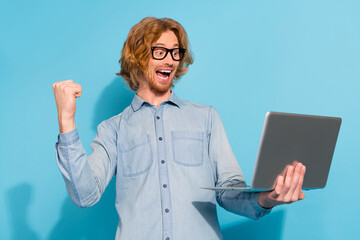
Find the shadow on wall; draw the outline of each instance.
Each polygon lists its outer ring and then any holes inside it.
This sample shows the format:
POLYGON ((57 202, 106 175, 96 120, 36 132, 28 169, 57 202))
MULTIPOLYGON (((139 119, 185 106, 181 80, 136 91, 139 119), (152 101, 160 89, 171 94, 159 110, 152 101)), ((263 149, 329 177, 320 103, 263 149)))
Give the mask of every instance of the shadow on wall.
POLYGON ((100 96, 100 97, 96 104, 94 112, 92 128, 96 131, 97 129, 97 125, 103 121, 116 115, 122 112, 126 107, 130 105, 132 100, 134 96, 134 93, 124 81, 124 79, 119 77, 115 77, 111 83, 111 84, 106 87, 100 96))
POLYGON ((40 238, 31 228, 28 222, 28 214, 29 206, 32 200, 33 189, 28 183, 24 183, 16 186, 7 191, 6 198, 6 202, 8 207, 10 223, 11 229, 10 235, 12 240, 21 240, 25 239, 32 240, 36 240, 40 238))
POLYGON ((285 216, 285 210, 278 210, 280 211, 273 212, 258 221, 254 220, 250 220, 233 225, 222 229, 222 232, 224 240, 246 239, 259 240, 267 239, 268 240, 281 240, 283 233, 283 228, 285 216))
MULTIPOLYGON (((114 177, 107 187, 99 202, 90 208, 80 208, 74 205, 67 196, 61 208, 61 215, 59 220, 49 235, 48 239, 53 240, 61 240, 65 239, 70 240, 86 239, 93 240, 102 239, 106 240, 115 238, 116 230, 118 222, 118 217, 115 206, 116 184, 115 178, 114 177)), ((120 113, 131 103, 134 93, 127 87, 122 78, 115 77, 108 87, 105 88, 95 106, 92 127, 96 132, 97 126, 100 122, 120 113)))
POLYGON ((115 239, 115 235, 118 221, 118 218, 115 207, 115 177, 109 184, 107 188, 99 202, 93 206, 88 208, 79 208, 72 203, 69 197, 66 198, 62 206, 60 219, 51 232, 48 239, 53 240, 61 240, 65 239, 70 240, 76 240, 83 239, 90 240, 105 239, 103 240, 111 239, 115 239))
POLYGON ((215 204, 211 202, 205 202, 193 201, 192 204, 207 222, 211 227, 217 235, 220 240, 221 238, 221 234, 220 236, 219 231, 221 231, 218 220, 217 216, 213 216, 217 214, 216 209, 216 204, 215 204))

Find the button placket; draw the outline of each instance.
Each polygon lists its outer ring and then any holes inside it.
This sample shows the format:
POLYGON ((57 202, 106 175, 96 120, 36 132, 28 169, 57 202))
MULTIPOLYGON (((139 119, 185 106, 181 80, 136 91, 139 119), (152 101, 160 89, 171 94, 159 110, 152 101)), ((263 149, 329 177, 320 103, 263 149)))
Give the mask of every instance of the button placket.
POLYGON ((163 239, 170 239, 172 235, 172 216, 171 207, 170 190, 170 186, 168 185, 169 181, 168 182, 169 177, 168 172, 168 164, 166 164, 166 139, 164 133, 164 124, 162 120, 163 118, 164 105, 160 104, 160 106, 156 109, 155 114, 155 127, 157 143, 158 156, 158 160, 160 163, 158 168, 159 174, 159 183, 161 198, 162 213, 163 235, 163 239))

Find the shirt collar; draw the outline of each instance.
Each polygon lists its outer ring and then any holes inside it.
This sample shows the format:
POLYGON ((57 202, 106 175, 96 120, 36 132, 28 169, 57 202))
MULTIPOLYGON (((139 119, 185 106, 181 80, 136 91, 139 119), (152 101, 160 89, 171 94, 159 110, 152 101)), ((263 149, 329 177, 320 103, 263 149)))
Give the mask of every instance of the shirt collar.
POLYGON ((174 92, 172 91, 171 90, 171 94, 167 101, 164 102, 166 103, 170 103, 178 107, 179 108, 180 108, 182 104, 182 100, 176 96, 174 92))
MULTIPOLYGON (((135 95, 132 101, 131 106, 134 112, 138 111, 144 104, 146 104, 150 106, 151 104, 141 98, 137 95, 135 93, 135 95)), ((171 95, 169 96, 168 100, 165 101, 161 104, 171 104, 176 106, 179 108, 180 108, 182 104, 182 100, 179 98, 171 91, 171 95)))

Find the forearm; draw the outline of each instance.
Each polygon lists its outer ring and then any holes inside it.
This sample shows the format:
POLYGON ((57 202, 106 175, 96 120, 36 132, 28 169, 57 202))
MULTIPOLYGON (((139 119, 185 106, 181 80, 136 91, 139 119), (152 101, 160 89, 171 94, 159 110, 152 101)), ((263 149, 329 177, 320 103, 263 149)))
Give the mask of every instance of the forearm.
POLYGON ((58 114, 59 132, 62 133, 66 133, 71 131, 75 129, 76 127, 75 120, 74 116, 69 117, 63 116, 64 115, 60 113, 58 114))
POLYGON ((227 190, 218 193, 217 196, 219 205, 225 209, 236 214, 240 215, 254 219, 258 219, 268 214, 272 210, 262 208, 258 203, 258 199, 259 193, 257 192, 243 192, 237 191, 227 190))
POLYGON ((100 198, 101 194, 99 187, 96 180, 96 176, 89 165, 88 162, 86 153, 79 139, 76 129, 65 134, 59 134, 59 140, 56 146, 56 156, 58 165, 65 181, 68 193, 73 203, 80 207, 85 207, 94 205, 100 198))
MULTIPOLYGON (((225 130, 219 115, 215 110, 210 111, 211 117, 209 145, 209 154, 216 167, 217 174, 216 187, 244 186, 246 184, 244 176, 240 168, 232 151, 226 135, 225 130)), ((260 206, 257 200, 259 194, 257 193, 223 190, 216 193, 218 204, 230 212, 254 219, 258 219, 269 212, 260 206)))

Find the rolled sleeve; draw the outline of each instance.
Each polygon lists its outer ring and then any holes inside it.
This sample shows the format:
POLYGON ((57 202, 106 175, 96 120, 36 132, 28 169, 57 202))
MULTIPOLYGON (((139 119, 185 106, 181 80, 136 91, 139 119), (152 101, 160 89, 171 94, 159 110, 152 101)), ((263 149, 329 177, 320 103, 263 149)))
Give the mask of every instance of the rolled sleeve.
POLYGON ((239 215, 245 216, 256 220, 270 213, 272 209, 266 209, 260 206, 258 202, 258 197, 260 193, 258 192, 243 192, 237 191, 227 190, 222 192, 222 194, 218 195, 218 201, 219 205, 223 207, 227 210, 239 215))
MULTIPOLYGON (((216 166, 217 176, 216 186, 219 187, 242 186, 246 185, 245 178, 232 151, 221 119, 217 111, 212 108, 210 112, 210 129, 209 156, 216 166)), ((217 200, 220 206, 231 212, 254 219, 258 219, 263 216, 269 213, 272 210, 262 208, 257 201, 259 193, 257 192, 244 192, 228 190, 217 191, 217 200)))
POLYGON ((58 143, 63 146, 68 146, 73 144, 78 141, 79 141, 79 135, 77 130, 75 127, 75 129, 69 132, 65 133, 59 133, 58 138, 58 143))

